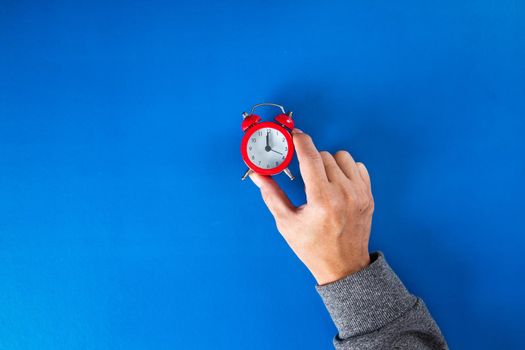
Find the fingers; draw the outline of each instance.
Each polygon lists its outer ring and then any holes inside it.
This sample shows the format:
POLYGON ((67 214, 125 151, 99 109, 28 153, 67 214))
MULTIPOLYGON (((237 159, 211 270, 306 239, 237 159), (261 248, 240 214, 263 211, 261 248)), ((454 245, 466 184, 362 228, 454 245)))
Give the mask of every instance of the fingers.
POLYGON ((335 160, 344 174, 351 180, 360 180, 360 175, 359 170, 353 158, 348 151, 339 151, 334 156, 335 160))
POLYGON ((323 151, 320 153, 324 164, 325 170, 327 177, 330 182, 336 182, 346 178, 345 174, 344 174, 334 158, 329 152, 323 151))
POLYGON ((293 134, 293 140, 299 162, 300 170, 306 189, 307 196, 313 193, 328 181, 322 157, 316 148, 310 136, 304 133, 298 129, 294 129, 293 134))
POLYGON ((276 182, 272 178, 253 173, 249 177, 260 190, 264 201, 270 211, 276 220, 284 218, 294 213, 296 208, 290 201, 286 194, 282 190, 276 182))
POLYGON ((369 190, 371 189, 371 182, 369 174, 367 169, 363 163, 360 162, 356 163, 356 164, 361 178, 369 190))

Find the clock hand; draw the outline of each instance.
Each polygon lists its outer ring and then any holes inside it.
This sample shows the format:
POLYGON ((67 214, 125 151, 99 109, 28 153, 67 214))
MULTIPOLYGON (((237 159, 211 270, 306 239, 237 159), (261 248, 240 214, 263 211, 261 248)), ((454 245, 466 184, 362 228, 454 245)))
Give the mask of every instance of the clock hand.
POLYGON ((266 136, 266 142, 265 151, 267 152, 271 151, 271 148, 269 144, 269 132, 270 132, 268 129, 266 136))
POLYGON ((284 155, 280 152, 276 151, 272 149, 271 150, 271 151, 277 153, 281 155, 284 155))

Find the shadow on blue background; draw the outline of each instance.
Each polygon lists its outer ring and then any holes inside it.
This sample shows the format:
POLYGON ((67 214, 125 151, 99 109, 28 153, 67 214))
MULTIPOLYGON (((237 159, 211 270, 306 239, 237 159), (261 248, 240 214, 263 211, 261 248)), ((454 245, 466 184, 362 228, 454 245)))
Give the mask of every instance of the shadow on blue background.
MULTIPOLYGON (((525 13, 523 4, 515 1, 375 2, 239 2, 67 2, 3 1, 0 12, 0 349, 78 349, 82 348, 133 349, 275 349, 329 349, 335 330, 313 287, 315 282, 282 240, 254 185, 238 181, 245 169, 239 154, 241 112, 257 102, 274 101, 294 110, 297 126, 311 134, 321 150, 347 149, 370 169, 376 203, 371 249, 380 249, 410 289, 424 299, 452 348, 518 348, 524 341, 519 320, 524 311, 523 232, 525 97, 525 13)), ((304 201, 301 180, 290 182, 282 175, 278 179, 296 204, 304 201)), ((291 167, 298 175, 296 160, 291 167)))

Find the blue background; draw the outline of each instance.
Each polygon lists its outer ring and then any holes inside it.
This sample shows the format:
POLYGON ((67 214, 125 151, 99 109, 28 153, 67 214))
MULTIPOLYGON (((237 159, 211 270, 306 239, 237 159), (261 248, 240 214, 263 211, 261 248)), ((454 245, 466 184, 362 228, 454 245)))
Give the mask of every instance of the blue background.
MULTIPOLYGON (((424 298, 452 348, 519 348, 525 340, 521 321, 525 312, 524 249, 525 101, 525 3, 518 1, 337 1, 333 2, 245 1, 140 2, 136 1, 1 1, 0 6, 0 349, 330 349, 335 330, 314 288, 314 280, 282 240, 253 183, 238 180, 245 170, 239 154, 241 112, 262 101, 280 102, 295 112, 297 126, 311 134, 321 150, 348 149, 371 170, 376 206, 370 249, 381 249, 411 291, 424 298)), ((283 175, 277 178, 297 204, 304 200, 301 180, 291 182, 283 175)), ((291 169, 298 174, 296 159, 291 169)))

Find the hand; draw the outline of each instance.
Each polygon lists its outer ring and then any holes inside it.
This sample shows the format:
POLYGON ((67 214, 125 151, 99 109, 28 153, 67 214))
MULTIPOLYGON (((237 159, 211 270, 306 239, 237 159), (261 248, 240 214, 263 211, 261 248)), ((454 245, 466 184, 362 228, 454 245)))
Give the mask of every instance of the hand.
POLYGON ((300 169, 305 185, 307 203, 299 207, 295 207, 273 179, 256 174, 249 176, 260 189, 263 199, 274 217, 279 231, 295 253, 311 272, 320 286, 345 277, 366 267, 370 262, 368 247, 374 205, 369 175, 363 163, 356 163, 347 151, 339 151, 333 156, 327 152, 318 152, 310 136, 295 128, 293 135, 293 139, 299 161, 300 169))

